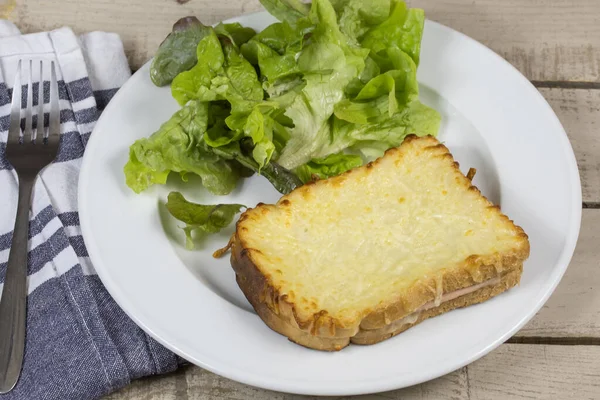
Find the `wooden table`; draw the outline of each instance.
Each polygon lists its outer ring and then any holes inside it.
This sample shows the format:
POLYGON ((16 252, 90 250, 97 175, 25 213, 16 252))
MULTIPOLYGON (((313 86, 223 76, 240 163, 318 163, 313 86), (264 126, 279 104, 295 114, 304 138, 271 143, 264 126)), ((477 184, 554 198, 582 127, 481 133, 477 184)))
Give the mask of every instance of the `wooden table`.
MULTIPOLYGON (((600 398, 600 0, 413 0, 410 5, 424 8, 429 18, 465 33, 488 46, 509 61, 537 86, 559 117, 568 133, 578 161, 583 189, 583 218, 580 237, 571 265, 553 296, 531 322, 506 343, 485 357, 464 368, 430 382, 402 390, 360 397, 364 399, 515 399, 520 398, 575 399, 600 398)), ((67 25, 79 32, 95 30, 115 31, 121 35, 132 67, 137 68, 151 56, 176 19, 185 15, 197 15, 205 24, 261 9, 258 0, 94 0, 0 0, 0 16, 14 20, 23 32, 45 30, 67 25)), ((220 377, 196 367, 190 366, 168 376, 142 379, 106 398, 111 400, 132 399, 231 399, 300 400, 308 397, 276 393, 250 387, 220 377)))

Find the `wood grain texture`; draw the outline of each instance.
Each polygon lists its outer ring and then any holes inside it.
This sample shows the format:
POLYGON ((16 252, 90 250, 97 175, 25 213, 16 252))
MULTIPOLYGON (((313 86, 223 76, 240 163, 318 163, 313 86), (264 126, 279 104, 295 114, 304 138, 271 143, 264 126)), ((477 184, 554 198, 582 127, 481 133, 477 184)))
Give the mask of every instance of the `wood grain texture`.
POLYGON ((549 300, 538 313, 516 336, 537 337, 554 337, 575 338, 579 337, 592 338, 600 338, 600 272, 600 228, 600 209, 584 209, 582 219, 582 225, 578 243, 571 263, 559 285, 549 300))
POLYGON ((584 203, 600 203, 600 90, 592 89, 539 88, 539 90, 549 103, 559 118, 569 137, 578 162, 582 185, 582 195, 584 203))
POLYGON ((192 368, 201 369, 194 366, 195 367, 182 368, 175 372, 157 377, 148 377, 139 379, 134 381, 128 386, 112 394, 105 397, 104 400, 173 400, 188 399, 187 394, 188 390, 187 386, 186 375, 188 368, 192 368))
POLYGON ((181 4, 175 0, 130 0, 126 1, 106 0, 83 1, 79 0, 62 0, 59 7, 54 0, 16 0, 16 6, 9 16, 23 32, 32 32, 57 28, 64 25, 72 27, 76 33, 98 30, 116 32, 121 36, 132 69, 137 69, 151 57, 160 43, 171 30, 173 24, 182 16, 195 15, 205 24, 212 24, 228 18, 262 9, 258 0, 194 0, 181 4))
POLYGON ((467 374, 469 385, 470 400, 497 399, 507 400, 518 399, 600 399, 600 380, 597 375, 600 370, 600 346, 561 346, 505 344, 487 356, 467 367, 467 374))
MULTIPOLYGON (((600 3, 596 0, 500 0, 411 0, 412 5, 424 8, 428 17, 460 31, 487 45, 514 65, 530 79, 544 81, 600 81, 600 3)), ((17 2, 12 11, 4 13, 26 32, 52 29, 64 25, 71 26, 77 32, 96 30, 114 31, 121 34, 131 65, 136 69, 150 57, 178 18, 187 15, 197 15, 204 23, 213 23, 231 17, 261 9, 259 0, 191 0, 182 4, 175 0, 97 0, 93 1, 71 0, 62 0, 59 5, 53 0, 3 0, 7 3, 17 2)))
MULTIPOLYGON (((221 377, 196 367, 190 367, 185 373, 188 385, 187 390, 188 400, 208 400, 215 399, 248 400, 298 400, 317 399, 319 397, 295 395, 269 391, 244 385, 221 377)), ((397 391, 361 396, 351 398, 358 400, 373 400, 394 399, 398 398, 409 399, 425 398, 430 399, 446 399, 459 400, 463 399, 467 392, 466 371, 460 370, 425 384, 397 391)), ((348 397, 333 397, 329 399, 339 399, 348 397)))
POLYGON ((427 17, 464 33, 488 46, 509 61, 531 80, 548 81, 600 81, 600 3, 596 0, 507 0, 503 1, 487 0, 466 1, 462 0, 411 0, 409 4, 425 9, 427 17))
MULTIPOLYGON (((438 379, 419 385, 404 389, 376 394, 353 397, 331 397, 328 399, 378 400, 392 399, 403 400, 423 399, 480 400, 541 399, 600 399, 600 381, 597 374, 600 369, 600 346, 560 346, 538 345, 504 344, 490 354, 468 366, 438 379)), ((286 394, 249 387, 218 376, 194 366, 190 366, 167 376, 137 381, 128 387, 105 398, 105 400, 171 400, 311 400, 317 397, 286 394)))

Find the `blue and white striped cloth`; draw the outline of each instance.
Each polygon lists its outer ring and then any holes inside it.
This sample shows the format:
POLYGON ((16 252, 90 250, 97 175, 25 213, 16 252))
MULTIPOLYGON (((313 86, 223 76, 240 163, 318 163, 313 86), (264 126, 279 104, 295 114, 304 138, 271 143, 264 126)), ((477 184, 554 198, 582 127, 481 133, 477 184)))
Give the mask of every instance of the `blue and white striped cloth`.
MULTIPOLYGON (((27 333, 23 372, 15 389, 7 395, 0 395, 0 400, 87 399, 98 398, 128 384, 131 380, 147 375, 164 373, 176 369, 181 360, 149 337, 128 318, 109 295, 94 272, 81 235, 77 207, 78 176, 86 144, 101 111, 120 86, 129 78, 130 72, 120 39, 114 34, 95 32, 78 37, 68 28, 22 36, 11 22, 0 20, 0 292, 3 285, 17 203, 17 177, 4 157, 12 89, 18 59, 56 60, 58 64, 59 93, 61 113, 61 147, 56 161, 42 172, 35 186, 30 215, 30 222, 27 333)), ((33 101, 36 106, 38 85, 33 85, 33 101)), ((23 108, 26 93, 23 89, 23 108)), ((44 85, 50 85, 46 77, 44 85)))

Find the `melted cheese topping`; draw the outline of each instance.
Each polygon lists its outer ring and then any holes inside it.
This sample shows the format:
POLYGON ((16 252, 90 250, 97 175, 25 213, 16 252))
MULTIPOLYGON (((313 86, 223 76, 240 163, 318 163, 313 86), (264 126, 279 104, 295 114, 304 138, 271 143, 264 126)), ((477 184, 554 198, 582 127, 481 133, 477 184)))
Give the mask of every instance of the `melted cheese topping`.
POLYGON ((326 184, 314 185, 297 190, 286 197, 292 204, 271 207, 268 213, 243 222, 251 233, 244 236, 248 247, 261 250, 251 255, 264 273, 294 301, 302 305, 307 314, 324 309, 332 316, 343 319, 357 318, 363 310, 376 307, 419 280, 436 279, 438 283, 433 289, 437 306, 441 300, 441 271, 462 264, 470 255, 488 255, 510 251, 524 244, 520 231, 476 192, 468 189, 469 184, 452 166, 452 160, 419 150, 410 152, 396 152, 383 158, 374 167, 355 170, 350 176, 335 178, 326 184))

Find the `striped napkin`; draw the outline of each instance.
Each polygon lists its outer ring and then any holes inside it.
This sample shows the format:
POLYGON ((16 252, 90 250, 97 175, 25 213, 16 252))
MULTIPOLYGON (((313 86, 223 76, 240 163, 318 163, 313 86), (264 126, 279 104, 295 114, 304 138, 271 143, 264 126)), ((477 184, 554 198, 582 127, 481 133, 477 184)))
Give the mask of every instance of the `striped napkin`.
MULTIPOLYGON (((17 177, 4 157, 6 146, 12 88, 18 59, 56 60, 61 114, 61 147, 56 161, 43 171, 35 186, 30 213, 27 332, 23 372, 15 389, 7 395, 0 395, 0 400, 89 399, 98 398, 128 384, 131 380, 144 376, 164 373, 176 369, 181 360, 148 336, 131 321, 108 294, 95 273, 86 250, 79 225, 77 201, 78 176, 85 147, 100 113, 117 90, 131 76, 120 38, 115 34, 95 32, 77 37, 68 27, 49 32, 22 35, 9 21, 0 20, 0 292, 3 285, 17 203, 17 177)), ((36 107, 38 84, 33 85, 33 102, 36 107)), ((25 77, 30 63, 24 62, 25 77)), ((22 105, 26 105, 24 89, 22 105)))

